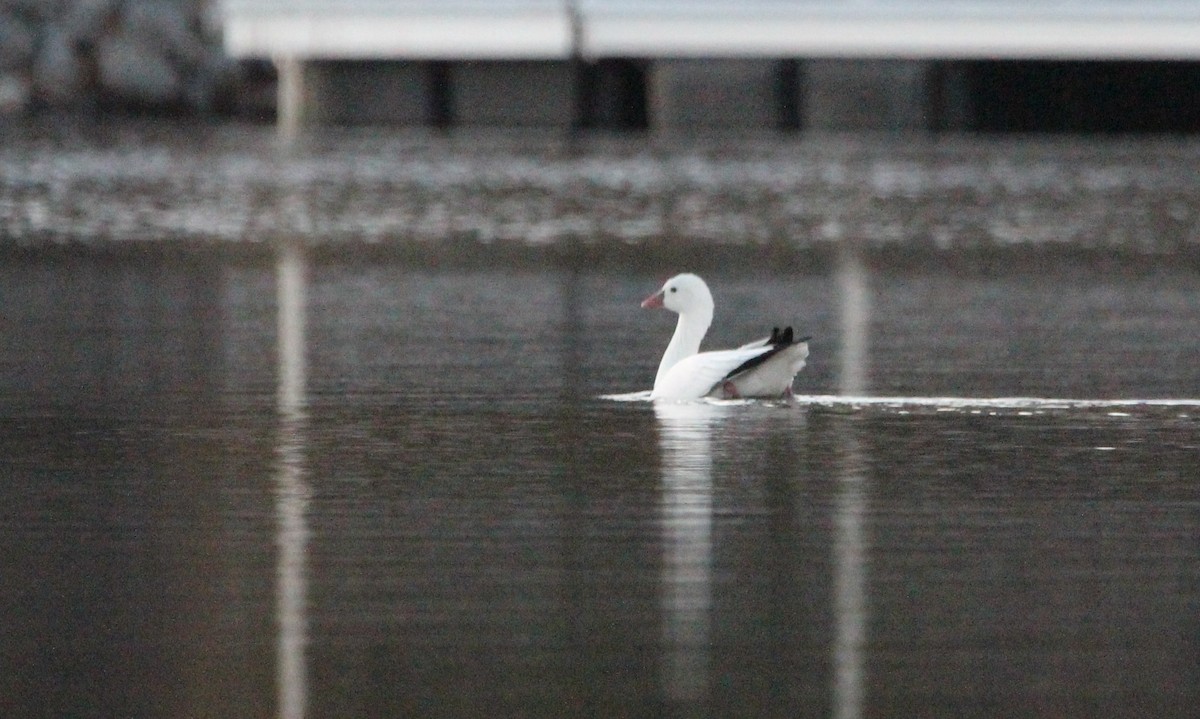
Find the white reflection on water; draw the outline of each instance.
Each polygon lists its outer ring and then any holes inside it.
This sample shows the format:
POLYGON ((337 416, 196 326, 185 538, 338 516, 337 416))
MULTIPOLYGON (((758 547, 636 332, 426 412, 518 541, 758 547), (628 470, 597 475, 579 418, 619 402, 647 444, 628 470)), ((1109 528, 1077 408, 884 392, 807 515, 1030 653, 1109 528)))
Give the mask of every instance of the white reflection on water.
POLYGON ((278 399, 281 416, 292 417, 302 414, 305 401, 306 366, 305 347, 306 323, 305 307, 306 299, 306 260, 300 247, 285 243, 279 248, 276 267, 278 322, 278 399))
POLYGON ((834 716, 838 719, 856 719, 863 714, 865 676, 864 653, 867 636, 868 612, 867 581, 869 540, 864 525, 867 496, 867 481, 862 450, 854 427, 845 425, 842 435, 842 455, 839 468, 838 487, 834 508, 833 565, 833 581, 835 628, 833 654, 834 677, 833 696, 834 716))
POLYGON ((305 259, 298 248, 285 246, 279 250, 276 269, 278 314, 278 407, 280 418, 276 491, 277 545, 278 550, 276 571, 278 636, 277 642, 278 715, 283 719, 301 719, 306 714, 307 694, 307 545, 309 536, 306 515, 310 492, 305 481, 304 452, 306 366, 305 357, 305 259))
MULTIPOLYGON (((866 480, 862 450, 853 426, 846 424, 841 434, 841 457, 834 510, 833 565, 833 593, 835 627, 833 653, 833 712, 836 719, 856 719, 862 716, 864 699, 864 649, 866 641, 868 605, 866 591, 867 554, 868 543, 864 527, 864 515, 866 503, 866 480)), ((850 249, 841 254, 837 275, 841 303, 840 318, 842 337, 839 378, 839 390, 842 395, 864 395, 867 389, 868 375, 868 337, 871 307, 868 275, 860 253, 850 249)))
MULTIPOLYGON (((1123 408, 1133 410, 1140 408, 1191 408, 1200 407, 1200 398, 1141 399, 1137 398, 1101 399, 1026 397, 950 397, 928 396, 915 397, 891 396, 865 396, 840 394, 836 395, 797 395, 794 400, 799 403, 832 407, 874 407, 900 410, 929 409, 950 412, 989 410, 1028 410, 1034 413, 1058 410, 1123 408)), ((1115 416, 1119 413, 1109 411, 1108 416, 1115 416)))
POLYGON ((867 271, 860 252, 853 249, 847 249, 840 254, 836 274, 840 306, 839 322, 841 334, 840 362, 838 383, 840 392, 844 395, 862 395, 866 393, 868 378, 868 336, 871 310, 870 293, 867 271))
POLYGON ((714 425, 728 410, 727 406, 705 402, 675 403, 655 403, 662 457, 663 492, 661 517, 664 547, 663 580, 664 639, 665 643, 663 678, 667 697, 675 703, 703 703, 709 695, 713 544, 712 430, 714 425))

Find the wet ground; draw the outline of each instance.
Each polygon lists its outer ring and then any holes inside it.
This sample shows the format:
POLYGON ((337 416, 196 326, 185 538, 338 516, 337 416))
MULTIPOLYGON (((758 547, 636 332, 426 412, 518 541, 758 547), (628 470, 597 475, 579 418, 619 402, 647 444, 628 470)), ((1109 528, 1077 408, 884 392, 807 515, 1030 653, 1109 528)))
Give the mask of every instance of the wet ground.
POLYGON ((1191 716, 1200 697, 1200 553, 1200 277, 1188 252, 1198 239, 1187 143, 954 142, 918 148, 865 140, 791 144, 771 155, 764 141, 691 154, 620 146, 588 156, 501 140, 474 150, 399 136, 382 146, 412 149, 418 159, 381 159, 377 142, 330 139, 289 194, 294 160, 279 160, 266 137, 241 131, 182 142, 124 135, 63 144, 32 133, 0 154, 4 242, 31 245, 0 264, 0 448, 3 563, 0 710, 7 716, 1191 716), (796 402, 666 406, 601 397, 648 388, 672 322, 636 305, 682 257, 702 266, 718 301, 712 346, 740 343, 784 322, 815 336, 796 402), (565 187, 579 180, 694 204, 700 224, 672 220, 643 236, 559 227, 564 205, 599 223, 612 214, 565 187), (425 218, 445 206, 447 252, 426 223, 405 236, 399 207, 425 218), (1007 206, 1027 228, 1015 253, 996 230, 1007 206), (711 238, 696 229, 761 216, 764 237, 742 227, 711 238), (894 165, 896 196, 859 184, 894 165), (946 192, 968 176, 985 185, 971 203, 946 192), (327 213, 316 200, 341 177, 351 185, 327 213), (584 254, 528 249, 537 242, 591 246, 584 254), (754 183, 787 172, 796 176, 771 195, 754 183), (491 222, 513 238, 453 233, 491 222), (234 201, 260 185, 271 208, 234 201), (162 252, 208 242, 238 244, 218 251, 162 252), (892 264, 896 244, 924 259, 892 264), (1080 234, 1046 249, 1030 238, 1080 234), (374 221, 399 223, 373 240, 368 229, 374 221), (372 240, 395 251, 364 258, 372 240), (515 265, 504 243, 525 247, 515 265), (330 239, 358 248, 341 257, 330 239))

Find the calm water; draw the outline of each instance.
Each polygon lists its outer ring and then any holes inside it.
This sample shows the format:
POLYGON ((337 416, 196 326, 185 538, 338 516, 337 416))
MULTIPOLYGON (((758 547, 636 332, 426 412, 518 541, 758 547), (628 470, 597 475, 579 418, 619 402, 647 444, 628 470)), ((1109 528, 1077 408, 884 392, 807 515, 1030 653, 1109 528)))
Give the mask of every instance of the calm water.
MULTIPOLYGON (((1200 276, 1187 261, 1045 262, 887 267, 874 255, 752 267, 760 251, 744 250, 743 263, 705 271, 718 302, 712 345, 741 342, 788 321, 816 337, 795 404, 657 405, 600 398, 648 388, 672 322, 637 306, 671 268, 628 258, 611 265, 448 267, 396 258, 373 264, 285 248, 274 254, 129 252, 103 256, 44 251, 10 256, 0 265, 0 537, 2 541, 0 711, 4 716, 524 716, 849 717, 976 716, 1193 716, 1200 699, 1200 276)), ((9 217, 26 216, 35 188, 17 199, 8 177, 9 217)), ((107 197, 114 218, 131 207, 107 197)), ((168 194, 162 216, 182 210, 168 194)))

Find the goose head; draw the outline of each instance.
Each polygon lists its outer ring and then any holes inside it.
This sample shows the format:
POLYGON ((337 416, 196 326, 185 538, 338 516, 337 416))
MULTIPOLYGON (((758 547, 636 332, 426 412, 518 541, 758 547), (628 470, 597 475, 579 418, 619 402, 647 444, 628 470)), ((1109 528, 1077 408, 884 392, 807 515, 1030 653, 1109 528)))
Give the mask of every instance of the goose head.
POLYGON ((644 308, 665 308, 681 315, 695 315, 711 317, 714 305, 712 296, 707 285, 699 276, 689 273, 683 273, 668 279, 660 290, 645 299, 640 306, 644 308))

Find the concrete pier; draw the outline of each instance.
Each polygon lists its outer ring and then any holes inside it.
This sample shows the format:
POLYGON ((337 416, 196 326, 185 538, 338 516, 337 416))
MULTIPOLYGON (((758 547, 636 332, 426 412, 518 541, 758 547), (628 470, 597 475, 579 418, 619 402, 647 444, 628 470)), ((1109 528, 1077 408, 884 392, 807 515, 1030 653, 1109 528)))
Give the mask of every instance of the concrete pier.
POLYGON ((800 102, 805 130, 882 130, 903 131, 932 129, 933 123, 928 102, 931 62, 923 60, 839 59, 816 59, 805 62, 800 102))
POLYGON ((752 59, 658 59, 651 66, 648 98, 650 124, 655 131, 672 134, 721 130, 767 130, 782 129, 784 125, 783 98, 783 61, 752 59))
POLYGON ((359 0, 306 0, 293 6, 265 0, 225 0, 226 46, 235 57, 271 57, 280 69, 279 126, 290 133, 308 124, 367 123, 557 128, 592 127, 620 129, 645 126, 662 133, 781 130, 970 130, 975 121, 970 74, 981 62, 1200 61, 1200 5, 1182 0, 1107 1, 1053 0, 1034 5, 1010 2, 948 4, 941 0, 864 0, 854 3, 821 0, 793 5, 763 0, 694 4, 675 0, 635 3, 618 0, 414 0, 391 4, 359 0))
POLYGON ((565 60, 553 61, 519 60, 512 61, 488 60, 452 63, 449 70, 448 91, 450 102, 449 120, 452 125, 470 127, 488 126, 509 128, 520 127, 569 128, 576 117, 575 77, 571 63, 565 60))

